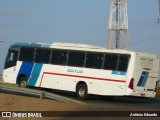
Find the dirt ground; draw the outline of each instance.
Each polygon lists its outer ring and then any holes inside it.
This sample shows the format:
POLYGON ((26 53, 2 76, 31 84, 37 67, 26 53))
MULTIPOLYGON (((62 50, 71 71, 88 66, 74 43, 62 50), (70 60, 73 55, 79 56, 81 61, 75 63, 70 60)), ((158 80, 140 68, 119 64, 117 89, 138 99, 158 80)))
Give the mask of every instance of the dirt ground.
POLYGON ((18 95, 4 93, 0 93, 0 111, 72 111, 79 110, 84 107, 86 106, 84 105, 83 105, 72 103, 67 103, 53 100, 45 99, 40 100, 40 98, 18 95))
MULTIPOLYGON (((1 93, 0 91, 0 112, 5 111, 83 111, 94 110, 90 105, 86 104, 85 104, 67 103, 54 100, 44 99, 40 100, 40 98, 27 96, 11 94, 7 93, 1 93)), ((56 118, 43 118, 41 119, 44 120, 44 119, 51 120, 64 120, 67 118, 54 117, 56 118)), ((4 118, 0 118, 0 120, 19 120, 16 118, 8 119, 4 118)), ((24 119, 23 120, 29 120, 36 119, 36 118, 32 118, 26 119, 28 118, 23 118, 24 119)), ((103 108, 103 106, 99 107, 99 105, 97 108, 103 108)), ((159 93, 160 93, 160 88, 158 89, 159 93)), ((41 120, 40 118, 37 118, 38 119, 36 120, 41 120)), ((74 119, 73 116, 71 119, 75 120, 74 119)), ((80 119, 74 118, 78 120, 80 119)), ((23 119, 21 117, 21 119, 20 120, 21 120, 23 119)), ((101 118, 102 120, 104 119, 102 118, 101 118)), ((104 109, 100 109, 102 110, 104 109)), ((94 119, 96 120, 96 118, 94 119)))
MULTIPOLYGON (((88 107, 86 105, 73 103, 67 103, 53 100, 45 99, 40 100, 40 98, 26 96, 3 93, 0 93, 0 110, 1 112, 6 111, 21 111, 19 112, 26 111, 36 111, 34 112, 41 111, 79 111, 84 110, 88 107)), ((10 118, 0 118, 0 120, 19 120, 23 120, 21 119, 26 120, 24 119, 31 120, 29 119, 33 120, 37 118, 10 118)), ((64 119, 66 118, 62 118, 56 117, 58 118, 54 117, 56 118, 43 118, 41 119, 44 120, 55 120, 64 119)), ((41 120, 40 118, 38 118, 36 119, 38 120, 40 119, 41 120)))

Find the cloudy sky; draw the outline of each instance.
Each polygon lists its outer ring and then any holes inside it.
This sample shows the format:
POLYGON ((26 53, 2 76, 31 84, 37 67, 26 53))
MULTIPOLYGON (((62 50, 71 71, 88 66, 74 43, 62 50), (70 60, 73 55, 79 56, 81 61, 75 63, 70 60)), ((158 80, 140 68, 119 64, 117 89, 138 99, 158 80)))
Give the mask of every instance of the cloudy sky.
MULTIPOLYGON (((4 40, 6 42, 0 43, 0 72, 2 71, 4 64, 4 60, 7 53, 7 50, 10 45, 15 42, 38 42, 42 43, 63 42, 80 43, 97 45, 105 47, 106 43, 108 27, 109 9, 110 0, 0 0, 0 40, 4 40)), ((158 8, 158 4, 157 0, 128 0, 128 7, 129 29, 129 37, 132 50, 137 51, 148 52, 160 55, 160 24, 155 23, 159 17, 158 8)))

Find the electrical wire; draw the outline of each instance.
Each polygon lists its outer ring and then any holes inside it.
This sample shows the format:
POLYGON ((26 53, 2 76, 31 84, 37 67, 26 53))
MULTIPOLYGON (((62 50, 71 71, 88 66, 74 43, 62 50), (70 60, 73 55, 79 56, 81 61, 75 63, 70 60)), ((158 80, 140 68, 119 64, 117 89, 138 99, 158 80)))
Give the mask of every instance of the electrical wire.
POLYGON ((143 44, 143 43, 153 40, 151 41, 156 40, 158 39, 153 39, 158 37, 156 36, 159 36, 158 38, 160 38, 160 33, 160 28, 158 28, 156 30, 149 32, 154 34, 149 35, 149 36, 142 39, 142 40, 132 44, 132 48, 134 46, 140 45, 138 44, 143 44))

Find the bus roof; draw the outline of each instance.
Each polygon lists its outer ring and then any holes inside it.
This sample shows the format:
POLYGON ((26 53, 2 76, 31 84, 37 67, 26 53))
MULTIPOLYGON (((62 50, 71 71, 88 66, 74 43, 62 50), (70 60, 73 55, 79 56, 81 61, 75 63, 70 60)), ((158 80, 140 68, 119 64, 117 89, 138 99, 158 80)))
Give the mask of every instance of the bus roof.
POLYGON ((121 53, 127 53, 125 54, 129 53, 127 54, 138 53, 144 54, 148 54, 150 53, 137 52, 121 49, 112 49, 112 50, 104 48, 104 47, 92 45, 85 44, 73 43, 67 43, 55 42, 51 44, 39 43, 30 43, 32 42, 28 43, 18 42, 13 44, 12 43, 11 47, 20 47, 24 46, 29 47, 37 47, 46 48, 50 48, 65 49, 69 49, 80 50, 91 51, 102 52, 106 52, 121 53))
POLYGON ((22 47, 20 46, 25 46, 30 47, 28 46, 33 47, 37 47, 50 48, 61 47, 76 48, 81 48, 96 49, 106 49, 106 48, 98 46, 92 45, 83 44, 75 43, 65 43, 55 42, 51 44, 39 43, 27 43, 17 42, 19 43, 15 43, 11 45, 13 47, 18 46, 22 47))
POLYGON ((66 49, 70 49, 83 50, 81 49, 85 50, 102 51, 106 52, 106 49, 107 51, 111 51, 114 52, 112 51, 119 52, 117 51, 127 53, 130 51, 121 49, 116 49, 110 50, 105 48, 105 47, 98 46, 94 45, 83 44, 75 43, 67 43, 55 42, 51 44, 40 43, 36 43, 28 42, 29 43, 22 42, 18 42, 13 44, 12 43, 11 47, 23 47, 21 46, 25 47, 23 46, 30 47, 35 47, 50 48, 55 48, 66 49))
POLYGON ((50 46, 50 44, 36 43, 30 43, 32 42, 26 43, 22 42, 18 42, 13 44, 12 43, 11 47, 20 47, 24 46, 29 47, 44 47, 49 48, 50 46))

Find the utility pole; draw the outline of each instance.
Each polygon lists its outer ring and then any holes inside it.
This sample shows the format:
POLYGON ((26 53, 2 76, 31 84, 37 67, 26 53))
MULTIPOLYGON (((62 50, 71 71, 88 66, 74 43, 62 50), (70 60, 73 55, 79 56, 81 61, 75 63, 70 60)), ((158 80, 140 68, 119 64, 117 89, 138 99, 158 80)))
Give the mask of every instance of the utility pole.
POLYGON ((108 32, 107 45, 107 49, 115 49, 113 48, 120 49, 127 49, 131 48, 129 46, 128 29, 128 24, 127 7, 127 0, 110 0, 110 10, 109 21, 108 32))

